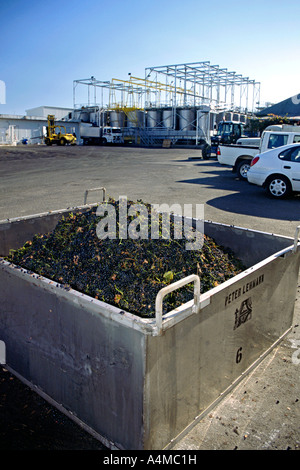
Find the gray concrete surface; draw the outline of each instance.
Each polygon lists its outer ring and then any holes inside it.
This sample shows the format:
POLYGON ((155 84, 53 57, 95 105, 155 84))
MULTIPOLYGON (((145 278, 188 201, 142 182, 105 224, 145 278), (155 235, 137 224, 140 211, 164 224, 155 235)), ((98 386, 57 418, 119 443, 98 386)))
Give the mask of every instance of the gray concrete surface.
MULTIPOLYGON (((120 195, 125 195, 133 200, 140 198, 150 203, 180 203, 205 204, 205 219, 292 236, 299 220, 299 196, 289 201, 274 201, 267 198, 261 189, 235 179, 230 169, 219 165, 216 160, 205 161, 198 159, 200 151, 192 149, 148 149, 112 147, 35 147, 24 147, 11 148, 0 147, 0 176, 1 180, 0 195, 0 219, 52 210, 82 204, 85 190, 97 186, 106 186, 109 195, 116 198, 120 195)), ((92 193, 88 201, 94 201, 97 195, 92 193)))
MULTIPOLYGON (((84 193, 86 189, 105 186, 109 195, 115 198, 124 195, 133 200, 140 199, 150 203, 204 204, 204 217, 208 220, 294 237, 295 229, 300 223, 300 197, 296 196, 284 201, 276 201, 267 197, 262 189, 236 179, 229 168, 219 165, 215 159, 204 161, 200 159, 200 151, 192 149, 148 149, 112 147, 24 147, 0 147, 0 220, 75 206, 83 204, 84 193)), ((174 450, 251 449, 300 450, 300 379, 300 301, 298 288, 293 329, 291 333, 220 403, 175 444, 174 450)), ((90 193, 88 202, 97 202, 96 193, 90 193)))

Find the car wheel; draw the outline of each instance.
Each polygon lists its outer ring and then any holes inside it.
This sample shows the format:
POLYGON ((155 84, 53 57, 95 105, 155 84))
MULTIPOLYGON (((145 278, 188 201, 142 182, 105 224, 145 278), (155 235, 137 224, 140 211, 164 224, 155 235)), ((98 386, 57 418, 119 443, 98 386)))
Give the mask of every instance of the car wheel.
POLYGON ((60 145, 65 145, 66 144, 66 140, 63 138, 61 138, 60 141, 60 145))
POLYGON ((243 180, 247 180, 247 174, 250 168, 250 161, 248 160, 242 160, 242 161, 238 163, 236 171, 239 178, 239 179, 243 180))
POLYGON ((275 198, 282 199, 288 197, 291 193, 291 185, 289 181, 286 177, 278 175, 274 175, 267 180, 266 187, 267 191, 270 196, 275 198))

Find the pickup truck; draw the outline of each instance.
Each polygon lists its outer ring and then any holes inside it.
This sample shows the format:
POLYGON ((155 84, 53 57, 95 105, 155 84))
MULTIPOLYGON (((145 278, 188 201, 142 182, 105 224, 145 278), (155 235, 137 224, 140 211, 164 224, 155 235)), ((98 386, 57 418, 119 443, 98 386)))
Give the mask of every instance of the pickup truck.
POLYGON ((231 166, 233 172, 237 174, 238 178, 243 180, 247 180, 247 174, 252 160, 255 156, 273 148, 275 148, 292 143, 300 142, 300 126, 284 125, 275 125, 269 126, 264 130, 260 139, 252 138, 246 140, 244 139, 239 139, 236 144, 226 145, 219 145, 217 151, 217 159, 220 164, 231 166))

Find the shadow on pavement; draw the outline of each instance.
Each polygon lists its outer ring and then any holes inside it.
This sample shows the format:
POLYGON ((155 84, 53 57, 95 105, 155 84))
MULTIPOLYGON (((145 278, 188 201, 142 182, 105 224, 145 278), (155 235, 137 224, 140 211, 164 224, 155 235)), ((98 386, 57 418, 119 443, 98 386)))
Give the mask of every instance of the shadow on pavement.
POLYGON ((202 162, 194 165, 203 167, 203 171, 195 178, 187 180, 180 180, 179 183, 184 183, 214 188, 224 191, 230 191, 230 193, 206 201, 206 204, 221 210, 239 214, 280 220, 293 221, 300 221, 300 195, 294 195, 287 199, 283 200, 277 200, 268 196, 263 188, 254 185, 250 185, 247 181, 242 181, 236 178, 230 169, 221 167, 215 162, 202 162))

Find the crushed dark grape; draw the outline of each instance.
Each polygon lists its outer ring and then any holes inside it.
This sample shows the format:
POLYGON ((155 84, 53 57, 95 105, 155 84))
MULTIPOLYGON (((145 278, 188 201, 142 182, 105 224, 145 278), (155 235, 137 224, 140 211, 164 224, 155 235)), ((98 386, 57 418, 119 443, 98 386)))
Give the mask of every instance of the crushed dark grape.
MULTIPOLYGON (((152 240, 150 236, 146 239, 120 238, 120 225, 116 222, 116 239, 100 238, 97 229, 99 222, 104 222, 105 218, 98 215, 96 206, 87 211, 74 213, 64 216, 52 232, 41 235, 37 234, 21 248, 11 252, 7 259, 17 265, 83 293, 141 317, 153 317, 155 313, 155 299, 159 290, 169 284, 192 274, 198 274, 201 282, 201 293, 205 292, 241 272, 244 268, 241 263, 232 253, 217 245, 214 240, 204 235, 202 248, 195 250, 186 250, 187 241, 184 235, 180 239, 174 237, 174 221, 170 217, 170 239, 161 238, 152 240)), ((190 284, 167 295, 164 300, 164 313, 177 307, 193 298, 193 286, 190 284)), ((118 202, 111 199, 106 203, 115 208, 116 220, 118 220, 118 202)), ((137 220, 136 215, 128 218, 129 223, 137 220)), ((151 221, 148 220, 149 234, 151 229, 151 221)), ((128 207, 132 206, 133 202, 128 202, 128 207)), ((160 235, 163 231, 161 222, 160 235)))

